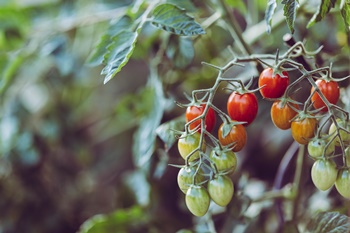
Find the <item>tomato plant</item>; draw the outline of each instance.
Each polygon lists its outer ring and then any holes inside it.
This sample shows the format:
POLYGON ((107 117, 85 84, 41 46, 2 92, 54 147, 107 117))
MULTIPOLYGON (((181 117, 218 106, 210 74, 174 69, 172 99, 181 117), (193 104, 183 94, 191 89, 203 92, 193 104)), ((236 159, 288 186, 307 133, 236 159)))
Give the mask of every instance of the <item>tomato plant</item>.
MULTIPOLYGON (((326 99, 332 104, 336 104, 338 101, 340 96, 340 92, 338 83, 334 81, 329 81, 322 79, 318 79, 316 82, 317 87, 318 87, 326 99)), ((314 108, 317 109, 321 109, 322 107, 322 111, 327 111, 327 108, 324 102, 321 98, 319 94, 316 92, 312 97, 311 99, 313 103, 314 108)), ((311 93, 313 93, 315 89, 313 86, 311 89, 311 93)))
POLYGON ((346 156, 346 166, 350 167, 350 146, 349 146, 345 149, 344 154, 345 158, 346 156))
POLYGON ((242 149, 246 143, 247 137, 246 130, 243 125, 239 124, 230 124, 222 123, 218 131, 218 137, 221 144, 225 146, 232 146, 232 151, 235 152, 242 150, 242 149))
POLYGON ((205 178, 202 174, 201 168, 197 174, 196 173, 197 167, 198 166, 184 166, 179 170, 177 178, 178 185, 181 191, 186 194, 187 191, 190 186, 191 185, 192 185, 194 180, 194 176, 196 175, 195 179, 195 182, 198 183, 202 182, 206 179, 205 178))
POLYGON ((234 191, 234 187, 232 181, 228 176, 218 175, 216 177, 208 182, 208 191, 211 198, 214 202, 220 206, 225 206, 231 201, 234 191))
POLYGON ((211 151, 210 156, 211 161, 215 164, 218 171, 221 172, 225 172, 227 171, 234 172, 237 166, 237 161, 236 154, 231 150, 225 150, 215 149, 211 151))
POLYGON ((282 71, 282 76, 279 74, 274 74, 274 71, 270 66, 262 71, 259 77, 258 84, 260 91, 261 95, 265 98, 278 98, 282 96, 287 88, 289 84, 289 76, 287 72, 286 71, 282 71))
POLYGON ((258 102, 256 97, 254 93, 243 93, 241 94, 237 92, 233 92, 229 97, 227 103, 227 111, 232 120, 243 122, 247 122, 244 125, 246 126, 253 122, 253 121, 256 117, 258 112, 258 102))
MULTIPOLYGON (((350 131, 350 122, 346 121, 345 119, 337 118, 336 121, 339 126, 340 127, 342 127, 343 129, 339 128, 339 134, 335 139, 335 144, 336 146, 340 146, 340 137, 341 139, 345 145, 349 145, 350 143, 350 134, 347 132, 345 130, 347 130, 350 131)), ((329 129, 329 134, 333 136, 334 135, 337 133, 336 130, 336 126, 334 122, 333 121, 329 129)))
POLYGON ((206 214, 208 210, 210 202, 210 197, 208 192, 203 186, 195 185, 191 185, 187 191, 186 194, 185 199, 186 205, 192 214, 196 216, 202 216, 206 214))
MULTIPOLYGON (((186 122, 188 122, 203 114, 206 104, 201 104, 199 107, 195 106, 191 106, 187 107, 186 112, 186 122)), ((207 131, 211 132, 215 126, 216 118, 214 110, 211 108, 209 108, 209 109, 206 116, 205 117, 205 127, 207 131)), ((190 124, 190 129, 193 130, 197 128, 199 129, 198 132, 201 132, 201 127, 200 129, 201 121, 203 121, 199 119, 190 124)))
MULTIPOLYGON (((187 156, 191 154, 192 155, 189 160, 189 161, 193 161, 199 158, 200 154, 199 150, 195 152, 192 154, 191 153, 195 150, 198 149, 199 149, 200 137, 200 133, 197 132, 189 134, 185 133, 184 133, 181 135, 178 141, 178 150, 182 158, 186 159, 187 156)), ((205 144, 205 143, 203 143, 201 148, 204 152, 206 147, 205 144)))
POLYGON ((333 160, 329 159, 320 159, 315 161, 312 167, 311 172, 311 177, 314 184, 317 188, 323 191, 324 191, 330 188, 335 182, 337 178, 337 173, 338 173, 335 162, 333 160))
POLYGON ((307 147, 309 155, 314 158, 319 158, 323 155, 328 156, 334 153, 335 149, 335 142, 334 140, 330 141, 332 139, 330 138, 325 135, 322 137, 316 137, 311 139, 308 143, 308 147, 307 147), (328 143, 328 147, 327 145, 328 143))
POLYGON ((309 117, 305 117, 301 119, 297 119, 291 123, 291 130, 292 136, 296 142, 297 141, 300 144, 308 144, 309 140, 314 136, 317 125, 317 121, 315 118, 309 117))
POLYGON ((291 127, 292 121, 291 121, 297 114, 297 112, 291 107, 289 106, 291 105, 296 109, 298 109, 298 105, 297 105, 293 103, 288 103, 278 100, 273 103, 273 104, 270 112, 272 121, 277 128, 284 130, 288 129, 291 127))
POLYGON ((345 168, 340 170, 339 170, 337 178, 335 182, 335 186, 338 192, 344 197, 348 199, 350 199, 350 170, 345 168))

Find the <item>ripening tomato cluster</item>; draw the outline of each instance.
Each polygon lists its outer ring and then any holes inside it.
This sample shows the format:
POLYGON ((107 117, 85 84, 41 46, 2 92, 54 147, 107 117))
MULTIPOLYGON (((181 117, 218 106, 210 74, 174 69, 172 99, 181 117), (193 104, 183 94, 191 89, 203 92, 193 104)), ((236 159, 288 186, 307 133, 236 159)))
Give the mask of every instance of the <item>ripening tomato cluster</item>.
POLYGON ((224 207, 231 201, 234 191, 234 185, 229 175, 235 171, 237 164, 236 154, 231 150, 218 147, 213 148, 210 154, 210 160, 215 171, 215 174, 205 174, 203 167, 199 161, 200 151, 205 151, 205 142, 200 147, 200 135, 197 131, 191 134, 184 133, 180 138, 178 144, 178 148, 181 156, 185 159, 190 155, 189 166, 183 166, 179 171, 177 178, 178 185, 180 189, 186 196, 185 198, 186 204, 191 213, 197 216, 202 216, 209 210, 210 200, 213 200, 216 204, 224 207))
MULTIPOLYGON (((319 113, 328 111, 325 99, 331 104, 336 104, 340 96, 338 84, 332 80, 322 78, 313 83, 309 93, 313 111, 306 105, 302 111, 299 107, 299 103, 287 96, 290 80, 287 72, 274 70, 268 66, 260 75, 258 82, 259 89, 251 91, 241 83, 241 87, 234 89, 227 101, 227 114, 216 108, 210 103, 194 104, 186 108, 186 131, 179 137, 178 148, 180 154, 187 164, 179 170, 177 179, 179 187, 186 196, 186 204, 191 213, 197 216, 203 216, 208 210, 211 200, 221 206, 226 206, 232 198, 234 191, 234 186, 229 175, 235 171, 237 164, 236 152, 241 151, 245 145, 247 140, 246 127, 254 121, 258 112, 258 101, 254 92, 258 90, 265 99, 273 101, 270 112, 272 121, 277 128, 284 130, 291 129, 291 134, 294 140, 300 144, 308 146, 310 156, 316 160, 311 172, 312 179, 316 187, 322 190, 329 189, 334 183, 340 195, 350 199, 350 176, 349 163, 338 170, 335 163, 330 157, 334 155, 335 147, 340 145, 340 140, 349 147, 346 151, 350 155, 350 134, 346 131, 350 131, 350 123, 337 119, 337 127, 333 123, 327 135, 320 136, 318 123, 319 113), (212 133, 216 124, 216 114, 219 114, 223 121, 218 129, 216 138, 212 133), (210 147, 209 156, 205 154, 208 145, 214 145, 210 147), (316 85, 322 95, 315 91, 316 85), (212 143, 207 144, 208 138, 212 143), (339 130, 339 126, 346 130, 339 130)), ((350 157, 346 162, 350 163, 350 157)))
MULTIPOLYGON (((329 129, 328 134, 323 134, 318 137, 316 136, 309 141, 307 147, 309 155, 315 160, 311 170, 311 177, 314 184, 318 189, 324 191, 329 189, 335 184, 336 189, 340 195, 346 198, 350 199, 350 134, 341 129, 339 135, 336 134, 336 126, 333 121, 329 129), (332 158, 335 152, 335 148, 341 146, 340 139, 346 147, 347 147, 344 152, 344 156, 346 157, 346 163, 344 167, 338 169, 336 164, 332 158)), ((350 130, 350 123, 342 119, 337 119, 336 121, 339 126, 347 130, 350 130)))

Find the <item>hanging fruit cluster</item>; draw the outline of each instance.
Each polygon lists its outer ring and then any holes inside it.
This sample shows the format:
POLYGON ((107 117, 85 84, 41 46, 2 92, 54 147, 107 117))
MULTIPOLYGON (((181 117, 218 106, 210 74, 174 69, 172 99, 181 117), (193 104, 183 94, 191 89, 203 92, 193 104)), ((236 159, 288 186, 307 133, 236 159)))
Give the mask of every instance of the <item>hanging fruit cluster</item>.
POLYGON ((234 186, 229 175, 235 172, 237 165, 236 153, 243 149, 247 140, 246 128, 255 120, 258 112, 258 102, 255 92, 259 91, 264 99, 273 102, 271 109, 271 119, 275 126, 282 130, 290 129, 293 139, 301 145, 307 145, 308 152, 311 158, 315 160, 311 170, 311 178, 316 187, 321 190, 327 190, 334 185, 341 196, 350 199, 350 128, 349 113, 336 105, 340 97, 339 87, 337 82, 349 78, 337 79, 332 78, 331 66, 306 70, 304 66, 296 61, 299 56, 313 56, 320 51, 311 52, 307 51, 302 43, 297 43, 282 55, 258 55, 242 58, 235 58, 223 67, 218 67, 210 64, 204 63, 218 70, 218 75, 214 84, 211 88, 193 91, 189 104, 178 104, 182 107, 186 107, 186 118, 185 131, 179 136, 178 147, 179 152, 185 161, 178 174, 178 186, 185 195, 186 204, 191 213, 197 216, 202 216, 208 211, 211 200, 221 206, 226 206, 231 200, 234 193, 234 186), (240 66, 245 62, 254 61, 266 66, 258 78, 258 88, 254 90, 249 90, 253 80, 245 85, 241 80, 224 77, 224 73, 233 66, 240 66), (231 93, 228 98, 226 110, 222 110, 213 105, 213 100, 218 87, 223 81, 229 84, 231 93), (306 79, 310 84, 309 88, 310 94, 308 99, 303 103, 298 102, 291 97, 296 90, 296 85, 306 79), (297 69, 300 73, 300 77, 291 83, 288 72, 297 69), (221 123, 216 133, 213 133, 217 120, 217 115, 221 118, 221 123), (344 159, 342 164, 336 164, 333 159, 340 156, 344 159), (335 155, 336 147, 341 147, 341 153, 335 155), (275 64, 269 64, 266 60, 273 60, 275 64))

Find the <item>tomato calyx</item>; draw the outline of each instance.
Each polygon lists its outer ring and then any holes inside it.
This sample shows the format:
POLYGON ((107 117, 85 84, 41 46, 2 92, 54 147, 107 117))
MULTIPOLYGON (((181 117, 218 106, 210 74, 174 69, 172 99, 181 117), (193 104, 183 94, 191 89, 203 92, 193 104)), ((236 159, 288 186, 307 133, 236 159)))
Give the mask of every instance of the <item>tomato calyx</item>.
MULTIPOLYGON (((243 125, 247 122, 231 121, 226 121, 223 126, 222 129, 222 137, 224 138, 228 136, 232 128, 237 125, 243 125)), ((228 148, 231 148, 232 145, 227 145, 228 148)))
POLYGON ((335 139, 332 135, 326 134, 321 134, 319 130, 318 131, 314 137, 309 140, 307 149, 309 154, 311 158, 315 160, 319 159, 323 159, 330 158, 333 154, 334 156, 335 148, 335 139))
POLYGON ((252 86, 253 82, 253 78, 252 77, 246 85, 240 80, 233 80, 229 82, 233 87, 234 88, 227 88, 229 87, 223 88, 232 92, 235 92, 241 95, 249 93, 253 93, 253 94, 261 89, 262 88, 258 88, 250 90, 248 89, 252 86), (236 82, 237 84, 237 85, 235 84, 236 82))

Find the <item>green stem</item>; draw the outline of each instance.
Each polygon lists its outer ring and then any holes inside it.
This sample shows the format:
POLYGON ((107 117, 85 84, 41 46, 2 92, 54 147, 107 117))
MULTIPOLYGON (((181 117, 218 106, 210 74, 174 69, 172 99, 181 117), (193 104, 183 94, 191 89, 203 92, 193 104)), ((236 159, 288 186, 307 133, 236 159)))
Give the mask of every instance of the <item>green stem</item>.
POLYGON ((225 17, 228 19, 229 23, 230 24, 226 24, 228 27, 228 29, 233 37, 237 42, 241 50, 244 55, 250 55, 253 53, 252 52, 249 45, 247 44, 242 36, 242 31, 237 21, 233 15, 233 12, 230 12, 230 10, 227 6, 224 0, 219 0, 219 4, 220 4, 223 11, 225 17))
POLYGON ((301 179, 304 168, 304 159, 305 149, 305 145, 300 145, 297 157, 296 165, 296 169, 293 182, 294 186, 294 190, 293 188, 295 198, 294 198, 293 202, 292 219, 295 220, 297 216, 300 197, 301 179))

